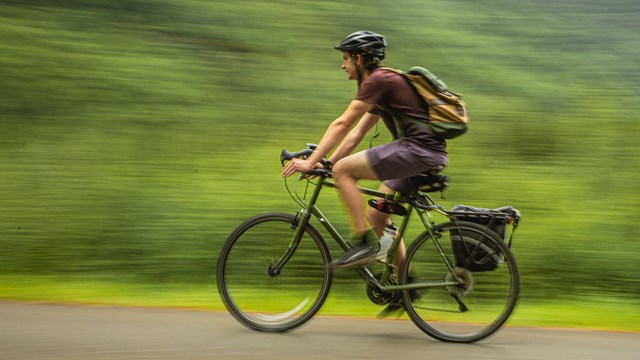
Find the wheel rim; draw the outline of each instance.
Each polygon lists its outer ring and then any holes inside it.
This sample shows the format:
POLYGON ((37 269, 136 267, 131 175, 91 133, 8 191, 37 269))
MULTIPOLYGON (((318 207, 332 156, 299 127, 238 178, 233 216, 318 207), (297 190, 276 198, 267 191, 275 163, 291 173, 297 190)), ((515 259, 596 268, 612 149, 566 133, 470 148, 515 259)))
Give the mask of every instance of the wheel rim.
POLYGON ((230 236, 220 258, 218 279, 219 289, 224 302, 230 312, 245 325, 254 329, 269 331, 284 331, 300 325, 306 321, 318 311, 328 292, 331 280, 331 276, 328 267, 328 255, 323 249, 323 244, 314 229, 305 232, 294 254, 281 271, 273 272, 273 266, 285 253, 291 242, 295 230, 291 228, 292 216, 279 215, 255 219, 246 223, 230 236))

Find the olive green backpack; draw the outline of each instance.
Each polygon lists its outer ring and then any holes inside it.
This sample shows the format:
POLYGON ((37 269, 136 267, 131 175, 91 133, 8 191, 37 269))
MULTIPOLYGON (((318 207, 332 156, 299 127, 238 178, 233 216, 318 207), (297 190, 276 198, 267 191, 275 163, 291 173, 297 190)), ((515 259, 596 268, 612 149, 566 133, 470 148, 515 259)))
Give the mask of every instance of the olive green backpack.
MULTIPOLYGON (((426 69, 419 67, 413 67, 405 71, 402 71, 389 68, 384 68, 395 72, 403 76, 423 101, 428 110, 429 120, 428 126, 438 135, 446 139, 453 139, 463 134, 467 131, 469 122, 469 117, 466 103, 463 100, 461 95, 449 90, 443 81, 426 69)), ((417 123, 421 125, 425 125, 424 121, 413 118, 405 118, 408 120, 417 123)))

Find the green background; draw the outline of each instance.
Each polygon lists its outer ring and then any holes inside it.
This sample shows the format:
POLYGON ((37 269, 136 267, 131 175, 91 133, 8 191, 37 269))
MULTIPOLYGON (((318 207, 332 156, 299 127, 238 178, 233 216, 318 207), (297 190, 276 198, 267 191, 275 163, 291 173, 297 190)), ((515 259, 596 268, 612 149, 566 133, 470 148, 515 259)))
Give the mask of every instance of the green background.
MULTIPOLYGON (((357 89, 340 68, 341 55, 331 47, 352 31, 367 29, 385 34, 390 44, 385 65, 402 69, 419 64, 437 74, 454 90, 464 94, 473 118, 469 134, 449 142, 451 184, 442 205, 449 208, 458 203, 482 207, 515 206, 524 216, 513 246, 522 274, 522 298, 513 323, 640 330, 639 156, 638 125, 640 6, 636 0, 430 1, 283 1, 115 0, 72 1, 2 0, 0 12, 0 299, 156 305, 222 309, 214 287, 216 256, 227 235, 245 218, 266 211, 297 211, 297 207, 285 192, 278 159, 280 149, 298 150, 320 138, 330 121, 341 114, 357 89)), ((336 275, 335 287, 324 313, 375 315, 361 288, 352 289, 353 275, 336 275)), ((323 209, 342 231, 350 230, 336 194, 328 191, 321 201, 323 209)), ((386 133, 373 144, 390 140, 386 133)))

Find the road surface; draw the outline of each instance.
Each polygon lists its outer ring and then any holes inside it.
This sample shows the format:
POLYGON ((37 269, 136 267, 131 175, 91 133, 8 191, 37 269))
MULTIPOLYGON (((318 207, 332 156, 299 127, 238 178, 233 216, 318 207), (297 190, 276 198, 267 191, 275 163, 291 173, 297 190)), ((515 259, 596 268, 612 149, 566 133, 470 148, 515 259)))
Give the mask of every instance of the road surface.
POLYGON ((475 359, 508 360, 527 359, 561 360, 594 359, 613 360, 640 359, 640 334, 508 327, 489 339, 475 344, 452 344, 440 342, 429 337, 407 320, 382 320, 318 317, 302 328, 283 334, 259 333, 246 329, 225 313, 168 309, 158 309, 0 302, 0 360, 77 359, 194 359, 395 359, 475 359))

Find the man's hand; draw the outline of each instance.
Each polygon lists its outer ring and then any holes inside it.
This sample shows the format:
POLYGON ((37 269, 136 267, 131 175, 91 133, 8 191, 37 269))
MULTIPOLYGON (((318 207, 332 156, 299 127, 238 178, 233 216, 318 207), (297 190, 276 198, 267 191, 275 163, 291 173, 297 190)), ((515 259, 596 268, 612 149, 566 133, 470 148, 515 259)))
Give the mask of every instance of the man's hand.
POLYGON ((303 173, 309 171, 313 169, 315 164, 312 164, 309 160, 293 159, 288 162, 285 166, 282 171, 282 177, 289 177, 297 172, 301 172, 303 173))

